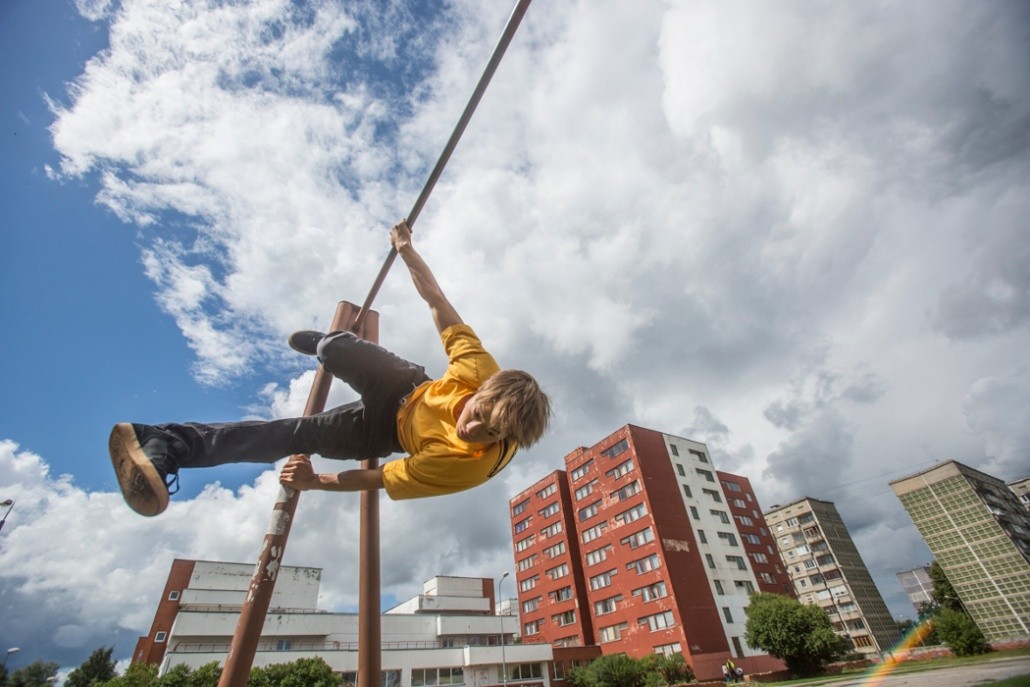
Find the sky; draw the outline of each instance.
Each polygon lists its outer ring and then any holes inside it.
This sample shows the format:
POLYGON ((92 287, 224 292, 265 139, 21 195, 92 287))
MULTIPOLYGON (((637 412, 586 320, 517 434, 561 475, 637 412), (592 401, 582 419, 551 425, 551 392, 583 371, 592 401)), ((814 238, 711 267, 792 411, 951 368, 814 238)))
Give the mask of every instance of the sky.
MULTIPOLYGON (((551 433, 487 485, 448 498, 381 503, 383 605, 415 595, 434 574, 498 577, 513 566, 506 502, 563 463, 563 456, 630 423, 707 443, 717 468, 749 477, 764 508, 809 496, 835 502, 892 613, 913 615, 894 573, 929 562, 931 556, 887 483, 951 457, 1007 481, 1028 475, 1030 432, 1030 4, 1013 1, 908 0, 882 3, 539 0, 529 11, 467 131, 415 226, 415 242, 458 310, 504 367, 527 368, 541 380, 556 409, 551 433)), ((172 558, 255 562, 278 488, 276 470, 247 464, 183 473, 170 509, 156 519, 136 517, 120 499, 105 446, 114 422, 224 421, 299 415, 310 387, 313 362, 286 347, 290 331, 326 327, 339 300, 362 303, 389 248, 388 227, 409 211, 479 78, 513 5, 495 0, 319 0, 37 0, 0 3, 2 129, 0 133, 0 498, 16 501, 0 533, 0 649, 18 646, 9 669, 43 658, 74 667, 101 645, 125 660, 149 625, 172 558)), ((285 563, 324 568, 320 608, 353 611, 357 596, 357 496, 310 493, 302 496, 285 563)), ((382 344, 440 374, 446 362, 428 312, 402 268, 394 268, 376 299, 382 344)), ((350 401, 354 393, 336 386, 329 403, 350 401)), ((317 458, 316 469, 339 470, 339 463, 317 458)))

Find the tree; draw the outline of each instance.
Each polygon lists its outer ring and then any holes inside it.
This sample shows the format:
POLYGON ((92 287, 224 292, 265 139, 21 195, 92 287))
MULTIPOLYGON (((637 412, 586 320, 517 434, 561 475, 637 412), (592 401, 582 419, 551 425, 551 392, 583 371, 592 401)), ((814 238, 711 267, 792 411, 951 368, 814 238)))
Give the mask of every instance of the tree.
POLYGON ((693 680, 693 672, 681 653, 671 655, 651 654, 640 659, 640 663, 644 672, 644 679, 645 687, 662 687, 666 685, 675 685, 693 680))
POLYGON ((288 664, 278 664, 252 670, 248 678, 247 687, 339 687, 339 678, 335 676, 330 666, 320 657, 298 659, 288 664))
POLYGON ((963 656, 987 653, 991 650, 984 635, 969 615, 964 612, 947 608, 940 608, 934 616, 933 624, 942 642, 949 647, 955 656, 963 656))
POLYGON ((115 677, 97 686, 100 687, 150 687, 153 682, 157 679, 157 666, 155 665, 140 663, 135 663, 128 667, 123 675, 115 677))
POLYGON ((115 647, 111 646, 107 648, 101 647, 93 651, 91 655, 77 668, 71 671, 64 683, 65 687, 93 687, 113 679, 116 675, 116 663, 111 657, 115 647))
POLYGON ((746 611, 748 618, 745 629, 745 639, 750 646, 760 648, 785 662, 790 673, 801 676, 813 674, 819 671, 826 662, 831 661, 845 654, 849 648, 847 642, 835 634, 828 618, 818 606, 804 605, 792 598, 778 594, 757 593, 750 596, 750 604, 746 611))
POLYGON ((59 664, 55 662, 38 660, 16 671, 9 677, 8 684, 12 687, 50 687, 51 683, 49 679, 56 677, 59 669, 59 664))
POLYGON ((931 565, 928 573, 932 583, 932 590, 931 595, 933 600, 934 610, 938 608, 945 608, 957 611, 964 612, 957 593, 947 577, 941 565, 935 560, 931 565))

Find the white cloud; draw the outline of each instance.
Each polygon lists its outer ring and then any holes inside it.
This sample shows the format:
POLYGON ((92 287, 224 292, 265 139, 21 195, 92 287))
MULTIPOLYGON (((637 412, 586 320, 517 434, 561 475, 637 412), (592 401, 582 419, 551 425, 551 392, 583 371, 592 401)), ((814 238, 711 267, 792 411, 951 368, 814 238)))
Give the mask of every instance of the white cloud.
MULTIPOLYGON (((1009 473, 1026 450, 1028 378, 1022 365, 1030 345, 1025 221, 1030 173, 1030 44, 1020 32, 1028 13, 1021 3, 913 2, 893 5, 711 2, 543 3, 532 8, 416 228, 416 240, 454 302, 503 363, 535 371, 556 400, 555 432, 492 484, 464 496, 384 507, 384 581, 401 596, 436 572, 494 575, 511 566, 503 501, 560 464, 563 455, 629 422, 709 440, 723 468, 750 476, 765 506, 806 495, 840 500, 860 545, 889 529, 898 545, 872 552, 885 587, 890 569, 913 566, 913 531, 886 488, 886 480, 946 456, 1009 473)), ((421 18, 402 3, 300 4, 269 0, 244 5, 124 0, 110 15, 111 49, 94 57, 55 111, 52 130, 62 178, 87 177, 111 212, 138 226, 146 272, 196 357, 194 375, 205 383, 228 384, 248 373, 266 384, 248 412, 262 417, 299 412, 308 384, 280 343, 289 330, 324 326, 337 299, 361 302, 386 252, 386 230, 410 206, 478 77, 508 8, 470 0, 421 18)), ((112 494, 84 494, 68 479, 48 477, 43 460, 7 446, 19 483, 43 504, 8 540, 46 572, 17 586, 25 600, 62 595, 62 641, 73 641, 88 610, 111 626, 140 626, 153 591, 116 592, 124 558, 136 561, 131 574, 156 586, 173 554, 251 560, 275 489, 273 472, 236 493, 213 487, 154 522, 132 519, 112 494), (56 538, 67 528, 81 537, 57 563, 48 563, 28 522, 56 538), (92 599, 69 585, 77 557, 104 576, 92 599), (196 529, 200 519, 226 524, 216 532, 196 529)), ((353 604, 354 544, 345 534, 327 559, 325 532, 355 532, 356 498, 306 495, 288 555, 297 564, 326 566, 325 603, 353 604)), ((425 308, 398 267, 378 297, 383 343, 439 372, 442 358, 425 308)), ((332 403, 353 398, 336 389, 332 403)))

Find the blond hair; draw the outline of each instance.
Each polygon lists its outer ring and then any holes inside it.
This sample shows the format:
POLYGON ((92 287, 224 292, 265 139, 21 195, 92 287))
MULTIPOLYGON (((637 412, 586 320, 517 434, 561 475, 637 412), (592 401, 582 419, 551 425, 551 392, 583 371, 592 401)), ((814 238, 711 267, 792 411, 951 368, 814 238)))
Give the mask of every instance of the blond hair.
POLYGON ((498 371, 489 377, 476 392, 477 401, 485 409, 489 409, 497 429, 507 438, 512 439, 524 447, 529 447, 538 441, 546 430, 550 420, 551 410, 549 399, 532 376, 521 370, 506 369, 498 371))

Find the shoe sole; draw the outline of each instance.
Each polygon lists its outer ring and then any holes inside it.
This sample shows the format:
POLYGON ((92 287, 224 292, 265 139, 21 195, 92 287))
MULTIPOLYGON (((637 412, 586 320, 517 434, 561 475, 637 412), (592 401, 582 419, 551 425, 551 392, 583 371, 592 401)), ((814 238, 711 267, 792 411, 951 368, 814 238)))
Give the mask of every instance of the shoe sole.
POLYGON ((109 441, 109 450, 112 462, 124 500, 136 512, 144 516, 153 517, 163 512, 168 506, 169 496, 163 480, 140 446, 131 423, 118 423, 112 430, 109 441))

